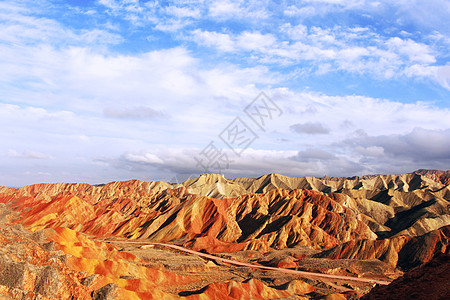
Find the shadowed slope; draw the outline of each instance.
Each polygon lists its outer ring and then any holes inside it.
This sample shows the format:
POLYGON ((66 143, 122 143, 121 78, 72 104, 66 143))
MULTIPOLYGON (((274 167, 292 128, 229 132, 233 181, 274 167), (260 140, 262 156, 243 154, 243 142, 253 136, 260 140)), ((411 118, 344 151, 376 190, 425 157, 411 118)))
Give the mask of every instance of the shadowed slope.
POLYGON ((316 257, 338 259, 371 259, 375 258, 400 268, 403 270, 408 270, 429 261, 435 256, 441 253, 449 253, 450 249, 448 246, 450 242, 450 225, 435 230, 421 236, 413 237, 402 236, 381 240, 360 240, 347 242, 333 248, 314 255, 316 257))
POLYGON ((101 237, 110 235, 135 239, 148 239, 156 241, 174 241, 211 252, 293 247, 298 245, 316 248, 337 246, 348 241, 380 239, 397 235, 399 244, 403 236, 418 236, 450 224, 449 205, 449 187, 418 174, 368 176, 360 178, 341 178, 323 179, 307 177, 300 178, 269 174, 256 179, 238 178, 231 181, 219 175, 204 175, 186 182, 174 190, 171 185, 161 182, 145 182, 134 180, 123 182, 113 182, 99 187, 86 184, 39 184, 16 189, 1 188, 0 193, 0 202, 10 203, 11 207, 21 211, 18 221, 33 227, 33 231, 48 228, 64 227, 101 237), (201 195, 223 195, 232 193, 240 196, 219 199, 201 195), (319 190, 334 191, 336 193, 324 193, 319 190))
POLYGON ((343 190, 368 190, 380 192, 386 190, 394 190, 404 192, 425 189, 432 191, 438 191, 447 185, 426 176, 414 173, 399 175, 377 175, 358 177, 352 177, 348 178, 344 177, 337 178, 325 177, 321 178, 309 177, 290 177, 273 173, 256 178, 246 178, 226 179, 222 175, 214 174, 204 174, 197 178, 189 179, 182 184, 191 187, 191 193, 219 198, 228 198, 246 194, 267 192, 274 189, 284 189, 288 190, 301 189, 306 189, 328 193, 333 192, 340 192, 343 190))
POLYGON ((440 254, 424 265, 417 268, 405 274, 401 277, 397 279, 387 286, 377 286, 368 294, 361 298, 365 300, 404 299, 419 299, 434 300, 447 299, 450 294, 450 284, 449 280, 450 268, 450 254, 440 254))
POLYGON ((82 193, 79 197, 72 192, 63 192, 49 199, 33 192, 12 194, 0 194, 0 201, 9 202, 17 209, 22 210, 22 214, 17 221, 30 226, 35 230, 46 228, 66 227, 82 232, 98 236, 114 235, 130 238, 140 238, 161 241, 183 240, 196 249, 204 249, 210 251, 235 251, 245 249, 262 249, 292 247, 298 245, 314 247, 331 247, 352 239, 359 238, 375 239, 376 235, 361 221, 353 211, 343 206, 343 198, 336 194, 326 194, 305 190, 276 190, 263 194, 253 194, 227 199, 217 199, 189 194, 185 188, 167 189, 147 194, 144 198, 137 200, 126 194, 117 192, 109 197, 105 196, 102 201, 94 201, 97 195, 90 193, 85 197, 82 193), (124 194, 123 198, 116 198, 116 194, 124 194))
MULTIPOLYGON (((366 293, 370 285, 347 286, 328 281, 301 283, 295 278, 242 269, 233 269, 216 262, 198 261, 186 264, 186 259, 160 250, 133 248, 130 253, 91 239, 104 238, 119 243, 126 239, 161 242, 169 242, 205 252, 239 256, 248 262, 295 268, 335 275, 368 276, 387 279, 395 278, 401 273, 395 266, 405 271, 424 263, 441 253, 448 253, 450 234, 450 189, 440 172, 422 174, 384 175, 344 178, 289 177, 276 174, 271 174, 252 179, 240 178, 229 180, 220 175, 204 175, 176 185, 159 182, 126 181, 94 186, 87 184, 38 184, 17 189, 0 187, 0 203, 13 210, 13 215, 0 217, 22 225, 39 235, 44 228, 57 249, 67 253, 66 266, 79 275, 74 279, 77 286, 83 272, 100 277, 94 288, 81 288, 79 293, 99 294, 116 292, 128 299, 172 298, 211 299, 220 296, 224 299, 242 298, 306 296, 314 298, 333 297, 351 297, 366 293), (201 274, 195 279, 187 275, 200 270, 201 274), (217 274, 214 268, 223 268, 217 274), (153 260, 154 255, 158 255, 158 261, 153 260)), ((6 251, 9 260, 14 255, 6 251)), ((46 277, 49 273, 43 269, 46 277)))

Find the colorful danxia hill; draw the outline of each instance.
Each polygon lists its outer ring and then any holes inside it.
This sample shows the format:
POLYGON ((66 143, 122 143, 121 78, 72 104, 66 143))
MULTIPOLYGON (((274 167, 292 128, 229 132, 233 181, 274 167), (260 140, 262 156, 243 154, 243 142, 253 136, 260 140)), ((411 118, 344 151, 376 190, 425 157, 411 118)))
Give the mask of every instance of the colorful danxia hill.
POLYGON ((134 180, 97 185, 76 183, 39 184, 18 188, 0 187, 0 299, 359 299, 406 299, 414 294, 414 299, 443 299, 450 294, 449 256, 450 222, 450 171, 419 170, 410 174, 396 175, 375 175, 346 178, 324 177, 290 177, 274 174, 251 179, 245 178, 227 179, 220 175, 207 174, 180 184, 134 180))

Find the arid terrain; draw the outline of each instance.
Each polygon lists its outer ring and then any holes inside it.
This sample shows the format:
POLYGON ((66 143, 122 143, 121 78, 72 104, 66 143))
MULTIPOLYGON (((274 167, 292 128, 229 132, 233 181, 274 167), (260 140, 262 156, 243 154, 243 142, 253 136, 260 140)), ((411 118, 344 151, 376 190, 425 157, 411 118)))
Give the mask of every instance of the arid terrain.
POLYGON ((146 182, 135 180, 97 185, 76 183, 38 184, 15 189, 0 186, 0 299, 310 299, 387 299, 396 292, 394 299, 414 294, 415 299, 441 299, 450 293, 448 266, 450 230, 450 172, 420 170, 413 173, 400 175, 375 175, 346 178, 289 177, 277 174, 271 174, 256 178, 227 179, 220 175, 203 175, 180 184, 161 182, 146 182), (423 279, 438 284, 439 288, 412 291, 423 279))

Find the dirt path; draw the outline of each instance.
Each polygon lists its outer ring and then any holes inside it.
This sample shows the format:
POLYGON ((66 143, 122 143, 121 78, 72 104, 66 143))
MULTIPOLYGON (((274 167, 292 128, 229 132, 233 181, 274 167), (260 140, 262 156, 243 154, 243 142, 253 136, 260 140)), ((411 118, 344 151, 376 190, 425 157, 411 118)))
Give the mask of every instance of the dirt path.
POLYGON ((387 285, 391 282, 372 279, 355 277, 345 276, 333 275, 311 272, 292 270, 290 269, 278 268, 246 263, 241 262, 233 260, 227 259, 212 255, 188 249, 183 247, 170 244, 163 243, 149 242, 125 241, 114 241, 110 240, 108 241, 102 241, 109 243, 134 244, 149 245, 157 245, 166 247, 174 249, 206 258, 223 262, 235 265, 267 270, 282 272, 291 274, 300 275, 305 277, 318 278, 323 278, 339 280, 345 280, 356 281, 376 284, 387 285))

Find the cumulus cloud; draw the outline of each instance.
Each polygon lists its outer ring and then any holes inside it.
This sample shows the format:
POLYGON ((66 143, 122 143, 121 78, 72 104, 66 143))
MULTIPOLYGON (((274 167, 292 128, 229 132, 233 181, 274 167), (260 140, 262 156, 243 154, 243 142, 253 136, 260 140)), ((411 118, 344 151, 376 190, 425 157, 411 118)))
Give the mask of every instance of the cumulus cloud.
POLYGON ((132 155, 128 154, 104 160, 107 164, 119 170, 125 170, 137 175, 156 172, 168 180, 174 177, 180 178, 195 177, 205 172, 224 174, 227 178, 244 177, 257 177, 270 173, 278 173, 290 176, 351 176, 357 174, 364 174, 367 170, 366 166, 343 155, 338 156, 325 150, 317 149, 307 149, 303 151, 287 150, 278 151, 270 150, 260 150, 248 148, 238 158, 231 150, 223 149, 224 153, 228 155, 230 162, 226 167, 219 168, 215 167, 206 170, 193 158, 199 156, 201 149, 189 149, 169 149, 164 152, 156 150, 137 153, 132 155), (164 163, 153 162, 154 155, 164 163), (151 157, 149 162, 146 157, 151 157))
POLYGON ((126 161, 133 163, 147 164, 154 165, 154 164, 159 165, 163 163, 163 161, 157 156, 151 153, 135 154, 131 153, 127 153, 123 155, 123 159, 126 161))
MULTIPOLYGON (((299 124, 301 132, 329 132, 328 124, 341 124, 339 134, 328 135, 327 139, 323 139, 320 134, 304 134, 304 139, 292 139, 292 134, 274 135, 275 139, 286 138, 280 150, 264 150, 256 148, 247 148, 239 158, 223 144, 221 150, 229 156, 229 167, 221 170, 211 168, 212 173, 223 173, 230 178, 243 176, 256 177, 266 173, 275 172, 293 176, 309 175, 314 176, 350 176, 377 173, 408 172, 428 165, 437 168, 446 168, 448 161, 445 155, 447 147, 448 132, 437 128, 450 126, 444 117, 448 112, 422 104, 408 105, 383 100, 349 96, 345 97, 332 97, 314 94, 304 94, 298 95, 285 90, 271 93, 271 98, 283 107, 287 102, 291 105, 288 113, 296 110, 292 105, 298 100, 299 112, 303 112, 307 104, 314 108, 314 115, 303 114, 304 118, 327 120, 328 123, 307 122, 299 124), (419 129, 404 131, 419 119, 431 121, 427 125, 436 129, 419 129), (370 134, 363 130, 353 130, 361 126, 367 129, 370 134), (401 126, 394 125, 397 119, 402 119, 401 126), (376 134, 381 132, 392 132, 390 135, 376 134), (302 150, 291 150, 299 147, 302 150)), ((110 167, 142 176, 156 172, 168 180, 176 176, 180 178, 194 177, 206 172, 194 158, 199 157, 202 149, 188 147, 131 152, 127 152, 117 157, 111 157, 104 162, 110 167)), ((258 146, 258 140, 264 144, 270 141, 270 133, 261 134, 253 146, 258 146)), ((282 123, 291 120, 289 117, 282 123)))
MULTIPOLYGON (((272 6, 281 4, 270 1, 242 1, 238 0, 216 1, 207 1, 195 4, 183 1, 177 1, 160 5, 150 2, 102 0, 98 4, 106 9, 106 14, 126 20, 139 28, 147 26, 164 32, 177 33, 174 37, 178 44, 190 41, 202 47, 206 46, 218 51, 248 56, 254 63, 270 65, 277 64, 290 67, 294 66, 308 69, 319 75, 340 72, 345 72, 369 75, 379 79, 406 78, 429 78, 446 88, 447 81, 442 79, 442 60, 445 56, 446 42, 442 38, 426 43, 429 39, 441 35, 442 27, 435 24, 431 35, 419 38, 414 34, 405 35, 406 30, 399 30, 398 36, 383 33, 370 27, 350 26, 343 24, 331 25, 324 21, 316 25, 305 26, 306 22, 283 22, 283 15, 278 15, 277 11, 271 11, 272 6), (220 23, 228 19, 238 19, 243 29, 223 27, 220 23), (212 26, 207 26, 198 20, 207 20, 212 26), (265 22, 268 16, 272 17, 272 22, 265 22)), ((2 29, 4 35, 17 42, 21 39, 34 40, 38 43, 45 39, 78 45, 89 43, 112 45, 124 42, 124 37, 119 34, 118 26, 112 31, 105 26, 91 30, 69 30, 54 20, 43 18, 39 19, 15 13, 8 16, 17 18, 20 25, 8 26, 2 29)), ((369 2, 371 1, 308 1, 293 5, 280 5, 285 16, 301 16, 307 18, 316 14, 321 15, 356 12, 363 14, 368 18, 378 18, 380 13, 397 13, 393 19, 404 17, 410 22, 419 20, 421 24, 426 23, 423 17, 412 19, 412 15, 418 17, 416 10, 430 13, 429 7, 416 1, 412 4, 413 9, 403 1, 394 4, 387 1, 369 2)), ((444 12, 449 6, 440 1, 433 1, 432 7, 441 7, 444 12)), ((402 26, 400 22, 389 24, 391 32, 402 26)), ((445 22, 442 11, 437 15, 445 22)), ((152 36, 155 41, 160 38, 152 36)), ((97 13, 104 13, 101 9, 97 13)))
POLYGON ((301 123, 295 124, 290 126, 290 130, 296 133, 301 134, 308 134, 312 135, 321 134, 328 134, 330 133, 330 129, 326 127, 322 124, 319 122, 306 122, 308 123, 299 124, 301 123))
POLYGON ((333 144, 333 148, 345 153, 357 164, 368 173, 403 173, 422 168, 449 169, 450 163, 450 155, 448 150, 450 146, 450 129, 440 130, 433 130, 417 127, 411 131, 403 134, 379 135, 370 135, 360 130, 355 136, 333 144))
MULTIPOLYGON (((265 173, 275 172, 292 176, 322 176, 326 175, 335 176, 346 176, 387 173, 407 173, 427 165, 439 169, 447 169, 450 164, 449 145, 450 130, 429 130, 417 128, 406 134, 383 136, 370 136, 362 132, 357 137, 332 144, 325 148, 317 147, 297 151, 293 150, 268 151, 250 148, 245 150, 240 157, 234 155, 232 151, 228 149, 221 150, 229 156, 230 162, 227 168, 208 170, 212 173, 222 173, 231 178, 238 176, 257 177, 265 173)), ((189 175, 196 176, 206 171, 192 158, 200 156, 201 149, 192 148, 190 149, 171 149, 167 151, 157 150, 123 155, 116 159, 112 158, 109 162, 119 169, 127 169, 136 172, 148 172, 152 169, 157 170, 169 176, 180 175, 185 176, 189 175)))
MULTIPOLYGON (((253 60, 263 64, 270 64, 277 63, 286 66, 305 65, 315 70, 317 74, 321 75, 338 71, 343 71, 351 73, 368 74, 377 78, 386 79, 405 77, 418 77, 435 79, 436 73, 436 53, 430 45, 399 37, 385 37, 367 28, 355 27, 345 27, 323 28, 315 26, 310 27, 300 24, 293 26, 289 22, 280 26, 279 31, 284 34, 285 38, 268 33, 262 33, 258 31, 245 31, 237 33, 211 31, 196 29, 186 38, 201 45, 213 48, 221 52, 240 53, 250 52, 253 60)), ((445 87, 445 82, 437 80, 436 81, 445 87)))
MULTIPOLYGON (((157 5, 152 1, 103 0, 76 8, 65 2, 51 3, 52 12, 47 1, 6 1, 0 2, 0 86, 2 93, 0 110, 0 140, 0 164, 7 175, 0 174, 0 184, 16 184, 24 178, 28 184, 41 180, 102 182, 109 180, 136 178, 145 179, 163 179, 162 175, 202 173, 202 169, 193 158, 237 116, 245 118, 243 110, 263 89, 283 111, 283 116, 272 121, 266 131, 258 131, 258 139, 239 158, 223 145, 231 160, 227 176, 259 176, 265 173, 276 172, 294 176, 353 175, 410 171, 419 168, 448 168, 449 111, 445 96, 450 88, 446 29, 432 20, 423 32, 405 32, 428 21, 405 17, 414 14, 405 1, 395 3, 358 1, 307 1, 294 5, 269 1, 173 1, 157 5), (392 8, 392 22, 381 27, 371 19, 386 13, 386 8, 392 8), (398 89, 408 78, 413 92, 426 86, 425 92, 408 96, 398 89), (345 16, 356 12, 365 19, 358 23, 347 23, 345 16), (364 90, 353 90, 353 84, 364 86, 364 90), (430 84, 429 78, 438 83, 443 89, 430 84), (340 85, 348 85, 350 89, 343 91, 340 85), (394 86, 396 96, 388 95, 394 86), (30 171, 30 161, 36 169, 30 171)), ((439 23, 445 24, 442 11, 437 11, 439 23)), ((417 8, 424 6, 414 0, 410 6, 417 8)))
POLYGON ((197 162, 202 159, 202 149, 198 148, 188 148, 180 149, 170 148, 164 150, 158 149, 133 153, 127 153, 115 158, 102 159, 102 161, 117 169, 126 170, 141 174, 155 171, 159 172, 161 176, 171 177, 176 176, 182 178, 188 176, 194 177, 206 172, 224 174, 229 177, 235 177, 242 176, 255 177, 272 172, 276 172, 293 175, 302 168, 305 169, 307 164, 293 166, 291 158, 298 153, 295 151, 258 150, 250 148, 246 149, 240 156, 235 155, 233 151, 226 148, 220 149, 226 156, 227 164, 224 164, 225 158, 221 159, 222 164, 210 162, 211 166, 205 171, 204 165, 197 162))
POLYGON ((231 52, 235 50, 235 43, 229 35, 225 33, 221 33, 208 31, 204 31, 199 29, 195 29, 197 30, 192 31, 192 37, 197 43, 211 47, 215 47, 219 50, 225 52, 231 52))
POLYGON ((210 16, 214 17, 227 18, 235 16, 240 13, 241 9, 240 8, 240 1, 235 1, 228 0, 224 1, 213 1, 211 6, 209 8, 209 12, 210 16))
POLYGON ((382 154, 392 158, 407 158, 417 162, 420 161, 450 161, 450 129, 440 130, 430 130, 418 127, 405 134, 386 135, 374 136, 364 135, 357 138, 347 140, 343 142, 363 154, 373 156, 378 156, 382 154))
POLYGON ((399 53, 400 55, 404 55, 407 59, 413 62, 423 63, 427 64, 434 63, 436 60, 434 56, 431 52, 430 47, 424 44, 416 42, 410 39, 402 39, 398 37, 387 39, 386 43, 387 47, 395 52, 399 53))

